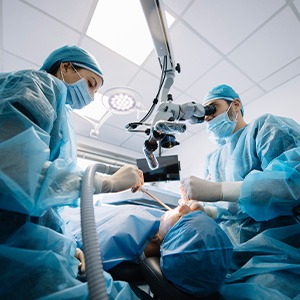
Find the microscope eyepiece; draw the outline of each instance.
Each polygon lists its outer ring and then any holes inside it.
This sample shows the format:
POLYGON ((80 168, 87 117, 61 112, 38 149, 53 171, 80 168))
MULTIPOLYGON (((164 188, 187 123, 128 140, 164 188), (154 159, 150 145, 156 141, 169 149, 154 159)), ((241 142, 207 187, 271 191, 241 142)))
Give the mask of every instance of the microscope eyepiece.
POLYGON ((216 112, 216 108, 215 107, 213 104, 209 104, 209 105, 204 106, 205 111, 205 115, 211 115, 215 113, 216 112))

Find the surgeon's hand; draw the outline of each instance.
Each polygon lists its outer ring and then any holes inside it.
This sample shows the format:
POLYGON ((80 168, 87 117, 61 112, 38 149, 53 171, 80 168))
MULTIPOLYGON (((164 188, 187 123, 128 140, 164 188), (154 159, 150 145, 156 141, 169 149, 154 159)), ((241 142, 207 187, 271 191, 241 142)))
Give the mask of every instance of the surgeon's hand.
POLYGON ((195 200, 207 202, 214 202, 219 201, 223 199, 222 188, 222 184, 208 181, 199 178, 194 176, 191 176, 182 180, 181 180, 179 188, 181 194, 181 198, 187 201, 190 200, 195 200))
POLYGON ((100 193, 119 192, 131 188, 132 192, 136 192, 144 183, 143 172, 136 167, 137 166, 123 165, 117 172, 110 176, 101 176, 98 174, 95 175, 94 185, 95 187, 95 193, 100 193), (102 181, 102 185, 98 184, 102 181))

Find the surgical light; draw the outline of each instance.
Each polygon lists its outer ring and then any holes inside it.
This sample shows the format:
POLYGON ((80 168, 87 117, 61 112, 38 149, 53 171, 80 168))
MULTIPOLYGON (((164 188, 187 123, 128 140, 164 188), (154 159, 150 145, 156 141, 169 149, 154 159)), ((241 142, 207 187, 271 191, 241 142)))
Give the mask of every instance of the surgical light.
POLYGON ((105 113, 102 117, 97 124, 94 124, 94 128, 90 131, 90 137, 98 137, 100 128, 107 119, 113 114, 124 114, 122 115, 128 114, 140 109, 141 105, 141 100, 142 100, 141 96, 138 92, 133 89, 129 87, 115 87, 108 90, 103 94, 101 99, 102 103, 106 109, 105 113))
POLYGON ((131 88, 127 87, 115 87, 113 88, 108 90, 104 93, 102 97, 102 101, 104 105, 107 109, 113 113, 120 114, 126 114, 132 112, 138 108, 140 107, 141 102, 141 98, 140 94, 131 88))

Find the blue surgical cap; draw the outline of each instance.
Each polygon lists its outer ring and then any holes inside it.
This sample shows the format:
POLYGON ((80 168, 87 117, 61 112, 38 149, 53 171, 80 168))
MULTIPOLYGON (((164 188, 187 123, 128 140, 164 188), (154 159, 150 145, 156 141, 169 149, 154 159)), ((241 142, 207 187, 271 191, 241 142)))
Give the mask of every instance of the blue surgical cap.
POLYGON ((46 59, 43 64, 40 70, 44 70, 50 73, 50 70, 54 70, 58 67, 60 63, 65 62, 70 62, 77 66, 87 69, 93 72, 98 75, 103 79, 103 74, 99 65, 95 57, 85 50, 75 45, 67 45, 53 51, 46 59))
POLYGON ((193 211, 180 219, 168 232, 161 246, 161 269, 166 278, 172 282, 176 287, 185 292, 197 296, 204 296, 212 294, 218 291, 225 278, 228 271, 232 256, 232 245, 229 239, 225 233, 214 220, 201 211, 193 211))
MULTIPOLYGON (((224 99, 222 100, 233 101, 234 99, 238 99, 241 101, 241 100, 238 94, 235 92, 233 88, 225 84, 221 84, 211 89, 205 96, 203 100, 203 102, 204 106, 207 102, 218 99, 224 99)), ((244 110, 242 104, 241 102, 241 114, 244 115, 244 110)))

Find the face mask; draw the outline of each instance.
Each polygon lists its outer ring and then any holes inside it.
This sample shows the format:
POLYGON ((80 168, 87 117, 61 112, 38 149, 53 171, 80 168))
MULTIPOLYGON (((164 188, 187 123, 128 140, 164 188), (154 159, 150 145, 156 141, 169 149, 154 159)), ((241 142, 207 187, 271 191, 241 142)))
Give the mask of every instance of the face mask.
POLYGON ((80 109, 84 107, 94 100, 93 99, 92 95, 91 95, 86 82, 80 75, 74 67, 73 67, 76 72, 81 79, 76 82, 72 84, 67 84, 64 80, 63 74, 61 73, 63 81, 67 88, 67 97, 66 104, 68 104, 74 109, 80 109))
POLYGON ((230 105, 227 111, 224 112, 214 118, 207 123, 207 131, 213 135, 216 139, 217 140, 223 139, 229 136, 234 130, 236 126, 237 120, 237 115, 235 116, 235 120, 232 121, 229 117, 228 113, 231 107, 231 105, 230 105))

